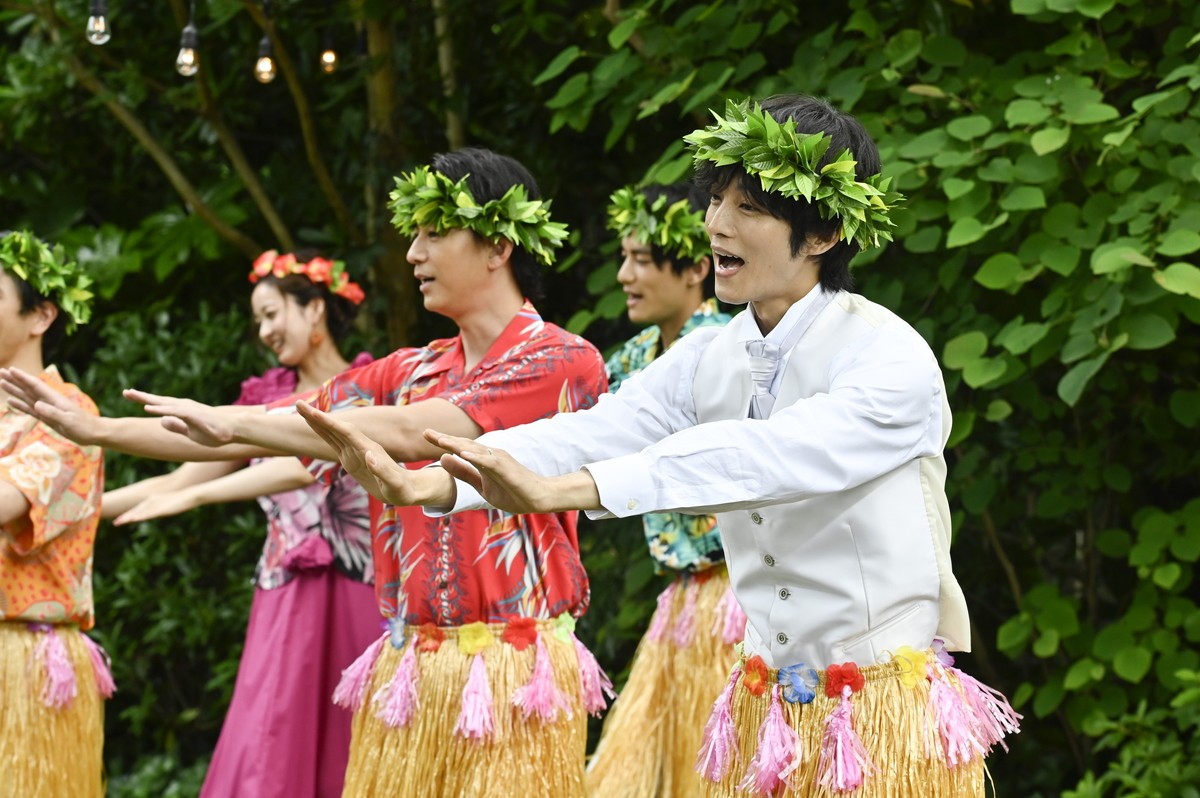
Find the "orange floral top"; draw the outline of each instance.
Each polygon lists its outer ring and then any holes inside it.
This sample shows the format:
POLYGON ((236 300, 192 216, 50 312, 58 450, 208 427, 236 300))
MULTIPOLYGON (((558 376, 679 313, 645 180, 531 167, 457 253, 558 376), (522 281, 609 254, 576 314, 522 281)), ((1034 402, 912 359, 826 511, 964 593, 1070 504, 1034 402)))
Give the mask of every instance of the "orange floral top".
MULTIPOLYGON (((0 619, 35 622, 77 624, 84 630, 94 626, 91 574, 94 542, 99 520, 103 483, 103 452, 98 446, 79 446, 30 416, 8 408, 7 403, 0 407, 0 480, 17 488, 30 502, 29 514, 0 527, 0 619)), ((40 376, 47 384, 92 415, 98 414, 95 404, 79 388, 63 381, 52 365, 40 376)))

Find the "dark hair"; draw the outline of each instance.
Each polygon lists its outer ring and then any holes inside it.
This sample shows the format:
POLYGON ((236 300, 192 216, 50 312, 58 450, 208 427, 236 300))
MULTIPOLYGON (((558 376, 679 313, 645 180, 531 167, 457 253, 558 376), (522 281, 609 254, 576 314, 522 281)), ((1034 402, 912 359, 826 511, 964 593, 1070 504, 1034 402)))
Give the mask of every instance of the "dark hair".
MULTIPOLYGON (((333 340, 338 343, 350 330, 358 309, 357 305, 343 297, 332 293, 324 283, 315 283, 303 274, 289 274, 283 277, 277 277, 270 273, 260 279, 260 284, 265 283, 273 286, 282 294, 292 297, 300 307, 304 307, 319 297, 325 301, 326 325, 333 340)), ((292 252, 300 263, 305 263, 318 256, 317 250, 309 248, 303 248, 292 252)))
MULTIPOLYGON (((514 185, 523 185, 529 200, 541 199, 541 194, 536 181, 528 169, 515 159, 483 148, 464 148, 453 152, 436 154, 429 165, 436 171, 455 181, 467 176, 467 182, 473 196, 480 204, 499 199, 514 185)), ((538 300, 542 294, 542 269, 531 253, 514 243, 511 261, 514 277, 523 296, 531 300, 538 300)), ((484 241, 482 237, 475 233, 477 240, 484 241)))
MULTIPOLYGON (((666 197, 664 210, 682 200, 687 200, 692 210, 704 213, 708 205, 706 192, 693 182, 682 182, 671 184, 655 184, 644 187, 640 192, 646 199, 649 206, 662 197, 666 197)), ((669 251, 655 243, 651 243, 651 254, 655 264, 661 268, 664 263, 669 263, 672 270, 676 275, 682 275, 695 261, 679 251, 669 251)), ((710 268, 703 285, 703 293, 706 298, 714 294, 715 271, 710 268)))
MULTIPOLYGON (((791 118, 800 134, 824 133, 832 138, 831 144, 818 166, 832 162, 843 150, 849 150, 856 161, 856 178, 862 180, 881 171, 881 161, 874 141, 859 121, 850 114, 840 111, 824 100, 803 95, 776 95, 761 101, 761 108, 781 123, 791 118)), ((799 199, 786 198, 777 193, 764 191, 758 176, 749 176, 739 165, 717 167, 711 160, 697 164, 695 182, 707 193, 724 190, 736 177, 740 190, 774 217, 787 222, 791 229, 790 243, 793 257, 798 254, 810 235, 825 240, 837 233, 839 219, 822 219, 817 206, 799 199)), ((843 239, 818 258, 820 286, 826 291, 848 290, 853 284, 848 264, 860 248, 856 243, 843 239)))
MULTIPOLYGON (((0 270, 9 275, 16 285, 19 301, 19 315, 25 316, 31 313, 44 303, 48 302, 55 306, 59 311, 55 320, 42 336, 43 353, 53 351, 62 340, 68 319, 55 299, 39 292, 28 282, 10 270, 6 269, 0 263, 0 270)), ((0 238, 9 235, 12 231, 6 230, 0 230, 0 238)))

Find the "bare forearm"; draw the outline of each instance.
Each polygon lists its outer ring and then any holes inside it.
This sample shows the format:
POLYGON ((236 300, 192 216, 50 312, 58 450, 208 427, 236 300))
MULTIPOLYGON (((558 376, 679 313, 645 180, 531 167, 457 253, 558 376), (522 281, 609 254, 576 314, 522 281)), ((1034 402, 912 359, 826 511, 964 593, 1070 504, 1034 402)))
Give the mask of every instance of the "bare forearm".
POLYGON ((473 438, 482 434, 482 430, 465 412, 443 400, 436 399, 410 405, 400 406, 375 406, 349 409, 338 413, 338 418, 357 427, 364 435, 380 444, 395 461, 404 463, 419 462, 438 459, 445 451, 426 440, 423 434, 425 429, 432 428, 449 434, 473 438))
POLYGON ((101 516, 106 519, 114 518, 126 512, 144 500, 154 495, 180 490, 190 486, 216 479, 237 470, 241 465, 237 461, 188 462, 167 474, 147 478, 123 487, 106 491, 103 496, 101 516))
POLYGON ((197 485, 193 489, 197 506, 211 504, 250 500, 255 498, 305 487, 315 481, 312 476, 295 457, 277 457, 232 474, 197 485))
POLYGON ((147 458, 174 462, 191 461, 202 462, 246 459, 258 456, 269 456, 276 453, 263 447, 243 444, 229 444, 218 447, 210 447, 193 441, 186 437, 163 428, 159 419, 148 417, 119 417, 115 418, 98 418, 93 421, 94 434, 88 436, 88 440, 79 442, 98 445, 106 449, 147 458))
POLYGON ((242 414, 232 418, 231 428, 235 443, 231 446, 249 446, 271 454, 327 460, 337 459, 332 448, 314 432, 309 427, 300 416, 289 414, 266 414, 262 415, 242 414))

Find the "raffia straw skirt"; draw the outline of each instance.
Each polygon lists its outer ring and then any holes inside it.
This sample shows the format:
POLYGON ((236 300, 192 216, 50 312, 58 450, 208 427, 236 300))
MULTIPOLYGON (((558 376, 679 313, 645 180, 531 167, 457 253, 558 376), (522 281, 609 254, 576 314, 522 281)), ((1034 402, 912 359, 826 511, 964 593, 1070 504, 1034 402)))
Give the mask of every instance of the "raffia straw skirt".
POLYGON ((405 627, 405 643, 399 650, 387 643, 375 645, 374 666, 353 719, 351 747, 343 798, 376 798, 398 796, 409 798, 511 798, 516 795, 582 798, 587 714, 582 696, 579 645, 572 634, 556 632, 556 621, 537 621, 537 641, 521 648, 504 641, 505 625, 486 625, 490 636, 483 648, 473 652, 462 631, 471 627, 439 628, 437 649, 432 651, 426 627, 405 627), (529 713, 517 705, 520 691, 535 681, 554 692, 555 700, 540 702, 544 714, 529 713), (465 706, 473 701, 477 711, 481 694, 490 708, 487 733, 480 732, 480 713, 465 706), (391 700, 404 692, 403 702, 391 700))
POLYGON ((694 765, 711 705, 728 680, 730 663, 735 659, 734 645, 742 639, 746 620, 730 591, 728 572, 723 566, 695 575, 680 575, 661 595, 649 629, 638 646, 626 684, 605 721, 600 740, 587 768, 587 793, 596 798, 690 798, 700 793, 701 782, 694 765))
POLYGON ((59 796, 75 798, 100 798, 104 792, 102 754, 103 742, 103 699, 99 691, 92 656, 78 628, 67 626, 43 627, 35 631, 27 623, 0 622, 0 798, 24 798, 59 796), (52 674, 46 663, 49 655, 62 665, 52 674))
POLYGON ((984 796, 985 754, 1006 734, 1016 733, 1019 717, 1002 696, 952 668, 937 666, 932 652, 907 652, 908 657, 860 669, 861 681, 831 698, 826 692, 830 671, 810 671, 809 704, 780 699, 789 680, 761 663, 760 678, 747 677, 747 661, 743 659, 735 669, 723 694, 715 704, 698 765, 707 762, 716 781, 704 780, 703 796, 714 798, 770 794, 775 798, 978 798, 984 796), (723 707, 731 726, 732 745, 714 744, 723 707))

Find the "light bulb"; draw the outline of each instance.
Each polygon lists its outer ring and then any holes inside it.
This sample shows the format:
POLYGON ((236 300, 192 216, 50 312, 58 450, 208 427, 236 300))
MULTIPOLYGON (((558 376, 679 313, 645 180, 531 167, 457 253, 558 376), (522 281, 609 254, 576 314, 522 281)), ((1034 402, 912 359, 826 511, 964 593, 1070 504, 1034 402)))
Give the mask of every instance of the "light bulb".
POLYGON ((321 53, 320 60, 320 66, 323 72, 328 73, 334 72, 338 67, 338 57, 336 51, 331 48, 327 48, 321 53))
POLYGON ((270 55, 258 57, 255 67, 255 76, 258 81, 265 84, 273 81, 276 75, 276 70, 274 62, 270 55))
POLYGON ((254 70, 255 78, 261 83, 269 83, 275 79, 276 75, 276 67, 272 55, 271 43, 268 37, 264 36, 260 42, 258 56, 254 70))
POLYGON ((89 42, 95 45, 102 45, 109 41, 111 37, 111 30, 104 15, 97 15, 95 16, 89 16, 86 26, 86 37, 89 42))
POLYGON ((106 18, 107 9, 105 0, 89 0, 89 17, 86 24, 85 33, 87 40, 94 45, 103 45, 111 39, 111 30, 106 18))
POLYGON ((189 20, 188 24, 184 27, 181 35, 180 48, 175 65, 177 72, 181 75, 187 77, 194 76, 199 70, 199 59, 196 50, 198 42, 198 33, 193 23, 189 20))

